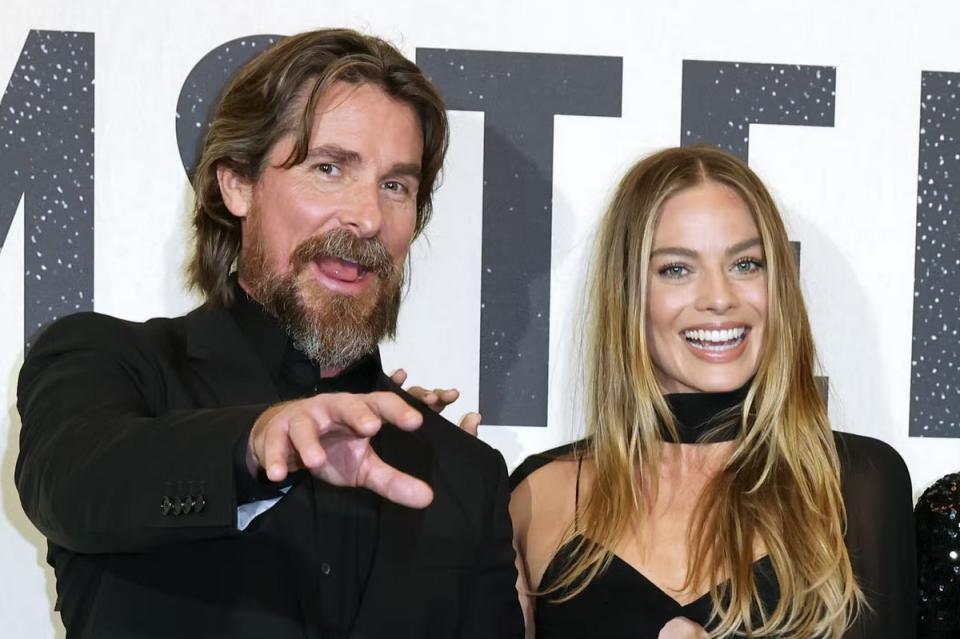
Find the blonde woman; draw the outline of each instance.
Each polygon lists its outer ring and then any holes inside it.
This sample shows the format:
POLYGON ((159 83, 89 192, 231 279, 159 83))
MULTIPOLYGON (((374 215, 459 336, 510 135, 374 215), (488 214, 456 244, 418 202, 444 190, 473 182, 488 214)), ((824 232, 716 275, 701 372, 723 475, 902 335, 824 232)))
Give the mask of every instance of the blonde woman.
POLYGON ((833 432, 815 378, 815 353, 793 254, 777 207, 758 177, 738 159, 710 148, 667 149, 643 159, 625 175, 601 224, 592 275, 585 391, 586 439, 528 459, 514 474, 511 507, 530 637, 655 638, 659 637, 908 638, 915 636, 915 567, 909 474, 895 450, 875 439, 833 432))

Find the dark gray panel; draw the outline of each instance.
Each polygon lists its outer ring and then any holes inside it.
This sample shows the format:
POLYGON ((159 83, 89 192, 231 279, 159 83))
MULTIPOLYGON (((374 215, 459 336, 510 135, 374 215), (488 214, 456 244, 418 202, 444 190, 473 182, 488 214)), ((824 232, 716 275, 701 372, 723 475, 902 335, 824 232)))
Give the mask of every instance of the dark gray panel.
MULTIPOLYGON (((437 49, 417 49, 417 62, 443 92, 450 110, 484 111, 484 164, 479 409, 489 424, 545 426, 547 417, 547 388, 549 357, 550 282, 554 116, 558 114, 592 116, 621 116, 622 58, 609 57, 437 49)), ((602 149, 584 150, 585 154, 602 152, 602 149)))
POLYGON ((782 65, 717 61, 684 60, 682 75, 681 145, 710 144, 748 161, 750 125, 754 123, 834 127, 836 67, 799 65, 782 65))
POLYGON ((212 110, 227 84, 240 68, 257 54, 283 37, 278 35, 254 35, 233 40, 218 46, 203 57, 192 69, 185 80, 178 99, 176 114, 176 134, 181 159, 188 176, 192 173, 198 159, 201 146, 213 115, 212 110))
POLYGON ((0 247, 4 244, 22 195, 24 197, 25 278, 24 283, 24 340, 28 348, 30 337, 47 323, 64 315, 93 308, 94 258, 94 33, 30 30, 0 103, 0 247))
POLYGON ((953 206, 960 201, 960 120, 960 101, 956 95, 960 86, 960 73, 928 72, 922 72, 920 113, 913 330, 911 380, 910 435, 929 437, 960 437, 960 318, 960 220, 953 215, 953 206))

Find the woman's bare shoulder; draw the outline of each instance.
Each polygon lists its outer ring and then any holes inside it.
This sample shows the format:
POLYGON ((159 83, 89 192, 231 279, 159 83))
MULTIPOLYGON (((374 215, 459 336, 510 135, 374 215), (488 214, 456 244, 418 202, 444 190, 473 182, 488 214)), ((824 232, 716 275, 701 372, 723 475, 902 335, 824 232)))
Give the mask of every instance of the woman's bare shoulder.
POLYGON ((553 470, 545 474, 550 475, 558 469, 568 467, 572 464, 575 471, 578 459, 582 456, 585 445, 584 440, 571 443, 539 453, 528 456, 510 475, 510 486, 511 492, 515 489, 529 477, 535 474, 543 475, 540 470, 549 467, 553 470))
POLYGON ((565 536, 574 524, 578 489, 578 478, 582 490, 589 463, 584 461, 581 468, 579 449, 573 444, 529 457, 511 474, 511 488, 510 513, 513 521, 516 545, 523 565, 523 572, 529 588, 536 590, 546 568, 565 536))
POLYGON ((534 530, 542 534, 548 529, 558 532, 547 536, 553 537, 561 534, 573 523, 578 491, 578 476, 581 470, 582 441, 570 444, 528 457, 511 475, 511 514, 515 519, 518 531, 534 530))

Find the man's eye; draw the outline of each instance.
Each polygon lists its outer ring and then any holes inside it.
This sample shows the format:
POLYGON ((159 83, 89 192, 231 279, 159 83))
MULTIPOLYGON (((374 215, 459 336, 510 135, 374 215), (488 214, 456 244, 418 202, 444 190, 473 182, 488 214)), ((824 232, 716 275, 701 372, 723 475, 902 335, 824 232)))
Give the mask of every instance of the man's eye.
POLYGON ((340 169, 335 164, 329 163, 317 163, 314 167, 317 171, 326 175, 333 176, 337 176, 341 175, 340 169))
POLYGON ((406 185, 398 181, 388 181, 383 184, 383 188, 389 191, 397 193, 406 193, 408 190, 406 185))

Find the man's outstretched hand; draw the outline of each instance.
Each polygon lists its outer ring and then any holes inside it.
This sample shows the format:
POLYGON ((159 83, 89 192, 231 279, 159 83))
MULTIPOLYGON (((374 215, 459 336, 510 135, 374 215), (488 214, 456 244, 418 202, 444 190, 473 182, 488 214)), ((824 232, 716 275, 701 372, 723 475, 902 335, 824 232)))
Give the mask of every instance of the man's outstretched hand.
POLYGON ((332 485, 364 487, 389 500, 408 507, 423 508, 431 503, 434 494, 428 484, 385 463, 370 446, 370 438, 379 431, 383 423, 390 423, 406 431, 416 430, 422 423, 422 415, 393 392, 377 392, 366 394, 332 393, 277 404, 264 411, 255 422, 248 441, 246 461, 251 475, 256 476, 262 468, 271 481, 282 481, 290 472, 305 469, 318 478, 332 485))
MULTIPOLYGON (((443 388, 428 389, 418 386, 411 386, 405 390, 437 413, 441 413, 447 406, 455 402, 459 397, 459 391, 455 388, 441 389, 443 388)), ((472 435, 477 436, 482 416, 477 412, 468 412, 461 419, 458 425, 460 429, 472 435)), ((407 379, 407 372, 401 368, 390 374, 391 380, 399 386, 403 385, 407 379)))

